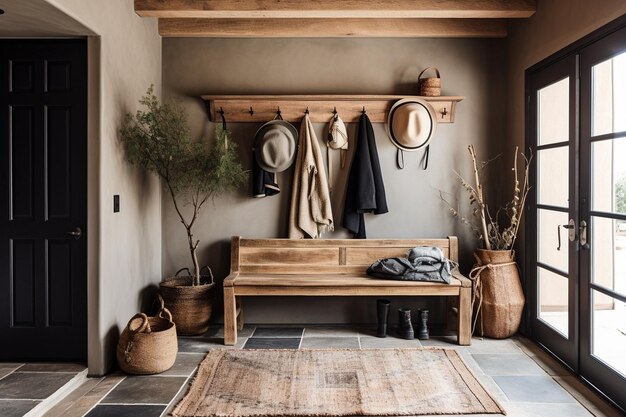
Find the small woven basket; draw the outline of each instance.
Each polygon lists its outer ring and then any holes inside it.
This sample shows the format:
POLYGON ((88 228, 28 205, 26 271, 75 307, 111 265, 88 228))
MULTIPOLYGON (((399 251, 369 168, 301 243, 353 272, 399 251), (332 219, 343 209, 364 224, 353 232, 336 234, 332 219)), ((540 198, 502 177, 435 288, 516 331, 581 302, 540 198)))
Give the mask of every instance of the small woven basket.
POLYGON ((171 368, 175 361, 178 350, 178 345, 175 325, 170 312, 164 305, 163 299, 159 296, 161 307, 156 317, 148 317, 145 313, 140 313, 133 316, 120 336, 117 348, 117 358, 119 366, 125 373, 143 375, 161 373, 171 368))
POLYGON ((427 67, 419 74, 418 79, 418 87, 419 95, 422 96, 436 97, 441 95, 441 79, 439 70, 435 67, 427 67), (432 69, 436 72, 436 77, 421 78, 427 70, 432 69))

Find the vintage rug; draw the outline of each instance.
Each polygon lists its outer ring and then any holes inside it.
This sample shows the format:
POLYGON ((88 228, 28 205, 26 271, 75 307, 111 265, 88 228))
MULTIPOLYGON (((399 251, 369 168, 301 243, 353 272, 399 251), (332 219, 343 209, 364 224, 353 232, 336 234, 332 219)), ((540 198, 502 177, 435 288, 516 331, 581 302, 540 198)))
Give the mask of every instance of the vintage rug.
POLYGON ((458 414, 506 414, 501 406, 489 395, 454 349, 432 348, 411 349, 275 350, 211 350, 202 363, 188 393, 175 408, 173 415, 178 417, 215 416, 255 417, 276 416, 390 416, 458 414))

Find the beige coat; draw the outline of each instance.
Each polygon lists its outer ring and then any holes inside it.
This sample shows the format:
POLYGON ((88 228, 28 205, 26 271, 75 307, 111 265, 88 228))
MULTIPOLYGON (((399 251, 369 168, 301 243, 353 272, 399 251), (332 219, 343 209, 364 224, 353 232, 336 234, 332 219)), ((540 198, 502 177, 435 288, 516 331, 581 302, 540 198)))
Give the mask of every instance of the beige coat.
POLYGON ((328 183, 320 147, 308 114, 306 114, 301 124, 297 155, 295 165, 289 223, 289 238, 320 238, 322 233, 334 230, 334 225, 328 183))

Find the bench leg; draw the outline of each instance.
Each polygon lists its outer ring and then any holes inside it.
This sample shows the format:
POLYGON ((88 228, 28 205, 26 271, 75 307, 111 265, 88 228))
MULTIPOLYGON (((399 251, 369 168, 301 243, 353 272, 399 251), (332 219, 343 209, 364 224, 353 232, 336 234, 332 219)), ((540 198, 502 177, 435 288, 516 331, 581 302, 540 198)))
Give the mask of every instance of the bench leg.
POLYGON ((244 312, 243 308, 242 297, 236 297, 237 304, 238 308, 237 318, 236 320, 237 324, 237 328, 240 332, 243 329, 244 325, 244 312))
POLYGON ((233 287, 224 287, 224 345, 235 345, 237 341, 236 302, 233 287))
POLYGON ((458 334, 458 344, 467 346, 471 344, 471 317, 472 313, 471 308, 471 297, 472 291, 471 287, 461 287, 459 292, 458 313, 458 324, 457 328, 458 334))

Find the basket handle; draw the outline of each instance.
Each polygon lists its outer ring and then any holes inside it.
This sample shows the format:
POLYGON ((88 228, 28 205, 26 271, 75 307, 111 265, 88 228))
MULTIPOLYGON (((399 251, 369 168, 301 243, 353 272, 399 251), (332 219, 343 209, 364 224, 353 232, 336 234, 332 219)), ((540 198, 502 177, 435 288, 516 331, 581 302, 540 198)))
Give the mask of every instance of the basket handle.
POLYGON ((437 67, 426 67, 418 76, 418 81, 419 81, 424 73, 430 69, 434 69, 436 73, 437 77, 435 78, 441 78, 440 73, 437 67))
POLYGON ((211 280, 212 285, 214 282, 214 277, 211 269, 208 265, 204 265, 200 270, 201 273, 205 268, 209 273, 211 280))
POLYGON ((168 320, 171 323, 173 323, 172 315, 170 311, 165 307, 164 301, 161 295, 157 293, 157 299, 160 305, 159 311, 157 314, 158 317, 168 320))
POLYGON ((129 331, 132 335, 143 332, 149 333, 151 331, 147 315, 143 313, 138 313, 131 318, 127 325, 129 331), (142 319, 141 325, 135 328, 131 324, 137 319, 142 319))
POLYGON ((188 276, 191 275, 189 268, 185 267, 184 267, 180 269, 175 273, 175 276, 179 276, 179 274, 183 271, 187 271, 187 274, 188 276))

